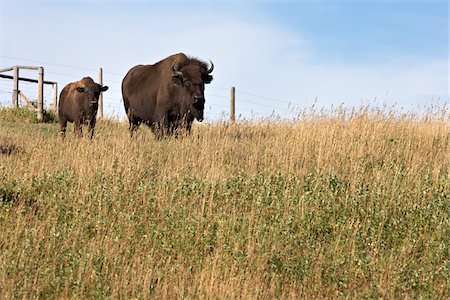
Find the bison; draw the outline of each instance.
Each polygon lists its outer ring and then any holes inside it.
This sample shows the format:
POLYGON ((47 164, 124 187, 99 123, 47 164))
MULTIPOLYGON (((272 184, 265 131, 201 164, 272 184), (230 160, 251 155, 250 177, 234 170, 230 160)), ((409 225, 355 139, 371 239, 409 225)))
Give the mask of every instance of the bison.
POLYGON ((59 106, 59 111, 58 109, 61 135, 64 139, 67 125, 67 122, 74 122, 74 133, 76 137, 82 137, 82 125, 87 123, 89 127, 89 134, 91 139, 92 139, 96 122, 96 118, 100 93, 108 90, 108 86, 103 86, 94 82, 91 77, 85 77, 76 82, 70 83, 63 88, 60 95, 59 106))
POLYGON ((141 122, 150 127, 158 139, 172 135, 177 135, 179 131, 189 133, 194 120, 203 121, 205 99, 204 95, 205 85, 210 83, 213 78, 210 74, 215 67, 211 61, 209 69, 206 63, 195 58, 189 57, 182 53, 179 53, 168 57, 152 65, 138 65, 130 69, 122 81, 122 94, 126 113, 129 120, 129 127, 131 138, 141 122))

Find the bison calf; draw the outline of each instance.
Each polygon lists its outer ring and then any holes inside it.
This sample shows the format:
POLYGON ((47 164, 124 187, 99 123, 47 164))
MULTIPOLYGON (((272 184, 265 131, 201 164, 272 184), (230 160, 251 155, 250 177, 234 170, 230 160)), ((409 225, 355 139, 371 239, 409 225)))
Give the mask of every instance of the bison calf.
POLYGON ((63 138, 65 137, 67 122, 74 122, 74 133, 77 138, 82 136, 82 124, 88 124, 90 138, 92 139, 96 122, 96 117, 98 109, 98 102, 100 93, 108 90, 108 86, 103 86, 94 82, 91 77, 86 77, 76 82, 70 83, 64 87, 60 94, 59 107, 59 112, 60 131, 63 138))

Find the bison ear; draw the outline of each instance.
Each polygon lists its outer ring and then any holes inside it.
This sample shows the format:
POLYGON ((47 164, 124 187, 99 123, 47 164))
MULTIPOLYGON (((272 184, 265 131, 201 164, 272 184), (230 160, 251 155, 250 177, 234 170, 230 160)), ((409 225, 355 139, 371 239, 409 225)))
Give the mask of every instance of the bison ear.
POLYGON ((102 86, 101 88, 101 92, 104 92, 108 90, 108 86, 102 86))
POLYGON ((76 87, 76 90, 81 93, 87 92, 86 91, 84 87, 83 87, 76 87))
POLYGON ((178 85, 182 85, 184 81, 183 77, 180 75, 174 74, 173 76, 172 74, 172 79, 174 83, 178 85))
POLYGON ((204 83, 207 84, 211 83, 213 79, 213 76, 209 75, 204 75, 203 78, 204 83))

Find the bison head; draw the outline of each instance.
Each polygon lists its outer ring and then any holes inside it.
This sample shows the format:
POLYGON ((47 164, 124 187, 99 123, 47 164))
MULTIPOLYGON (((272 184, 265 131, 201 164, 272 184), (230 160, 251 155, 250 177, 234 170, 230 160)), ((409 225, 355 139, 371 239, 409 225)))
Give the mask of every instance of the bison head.
POLYGON ((94 84, 87 86, 82 86, 76 87, 77 92, 84 93, 86 94, 86 97, 89 102, 91 106, 98 104, 98 100, 101 92, 108 90, 108 86, 103 86, 99 84, 95 83, 94 84))
POLYGON ((174 83, 183 89, 187 106, 188 106, 187 111, 200 122, 203 120, 203 115, 205 99, 204 94, 205 84, 209 84, 213 78, 210 74, 214 68, 214 64, 210 61, 211 66, 207 68, 206 64, 197 60, 190 59, 189 61, 181 63, 174 62, 172 65, 172 78, 174 83))

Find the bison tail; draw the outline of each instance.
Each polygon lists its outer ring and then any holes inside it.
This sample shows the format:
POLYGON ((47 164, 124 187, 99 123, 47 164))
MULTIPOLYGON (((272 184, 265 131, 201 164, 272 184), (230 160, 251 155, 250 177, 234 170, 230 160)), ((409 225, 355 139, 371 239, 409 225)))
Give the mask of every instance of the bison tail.
POLYGON ((129 101, 127 97, 123 96, 123 100, 125 111, 129 119, 130 121, 131 119, 132 113, 132 109, 131 109, 129 101))
POLYGON ((127 116, 130 121, 132 121, 133 117, 133 110, 132 108, 128 108, 126 112, 127 116))
POLYGON ((124 106, 126 111, 128 111, 129 105, 129 101, 127 97, 123 96, 123 100, 124 106))

